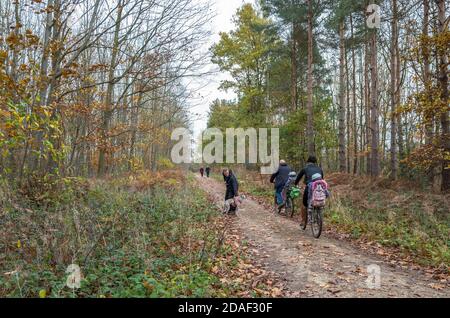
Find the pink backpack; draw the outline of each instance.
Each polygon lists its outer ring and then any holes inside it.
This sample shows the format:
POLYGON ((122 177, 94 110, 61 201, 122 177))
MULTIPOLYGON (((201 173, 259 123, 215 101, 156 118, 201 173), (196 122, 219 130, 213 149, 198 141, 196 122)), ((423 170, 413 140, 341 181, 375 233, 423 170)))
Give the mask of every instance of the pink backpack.
POLYGON ((312 195, 311 196, 311 205, 314 207, 324 207, 326 202, 328 186, 326 182, 323 180, 319 180, 312 183, 311 186, 312 195))

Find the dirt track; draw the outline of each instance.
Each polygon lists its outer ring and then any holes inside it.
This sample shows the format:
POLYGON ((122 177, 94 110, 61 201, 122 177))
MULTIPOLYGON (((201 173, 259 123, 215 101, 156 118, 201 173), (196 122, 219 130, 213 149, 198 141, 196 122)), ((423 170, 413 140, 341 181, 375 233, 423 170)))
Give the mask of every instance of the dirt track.
MULTIPOLYGON (((234 223, 254 247, 253 254, 267 269, 286 279, 286 286, 293 297, 450 297, 450 288, 439 289, 435 280, 429 279, 418 271, 397 269, 383 260, 368 255, 344 242, 335 240, 323 235, 318 239, 313 238, 309 226, 306 231, 302 231, 297 223, 291 220, 273 213, 252 200, 247 198, 240 209, 234 223), (372 265, 372 269, 378 265, 380 269, 380 285, 378 289, 374 284, 374 279, 371 286, 367 284, 368 276, 367 268, 372 265)), ((222 205, 225 185, 220 182, 210 179, 197 177, 200 187, 212 196, 218 205, 222 205)))

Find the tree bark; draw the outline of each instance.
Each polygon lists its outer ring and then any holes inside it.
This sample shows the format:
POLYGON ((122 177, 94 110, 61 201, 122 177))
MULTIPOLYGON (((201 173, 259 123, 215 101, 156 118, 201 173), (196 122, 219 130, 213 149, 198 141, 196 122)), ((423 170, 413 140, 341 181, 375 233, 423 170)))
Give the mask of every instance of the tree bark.
MULTIPOLYGON (((450 141, 449 120, 448 101, 449 97, 448 90, 448 55, 447 57, 448 48, 444 47, 439 47, 438 50, 439 66, 438 64, 439 71, 439 75, 440 97, 441 101, 440 120, 442 132, 442 147, 446 155, 442 161, 442 176, 441 191, 447 191, 450 189, 450 160, 448 160, 448 155, 450 152, 450 141)), ((438 10, 438 33, 443 37, 445 32, 448 32, 447 28, 448 24, 446 24, 446 6, 445 0, 435 0, 438 10)))
POLYGON ((308 63, 307 61, 308 66, 307 75, 308 79, 307 90, 308 99, 307 104, 307 135, 308 153, 310 156, 315 154, 314 134, 313 115, 313 11, 312 4, 313 0, 308 0, 308 63))
POLYGON ((397 0, 392 0, 392 6, 393 16, 391 22, 391 59, 390 63, 391 71, 390 69, 391 77, 390 89, 391 107, 391 133, 390 140, 391 142, 390 147, 391 147, 390 151, 391 159, 390 163, 391 167, 391 179, 397 179, 398 171, 397 139, 397 118, 396 111, 398 106, 397 101, 396 94, 399 84, 397 81, 397 75, 396 68, 399 66, 397 62, 398 57, 396 53, 397 53, 398 40, 398 31, 397 0))
POLYGON ((365 141, 366 139, 366 174, 371 175, 371 156, 370 145, 371 135, 370 124, 371 120, 370 111, 370 97, 371 95, 369 79, 370 59, 370 48, 369 41, 368 39, 365 45, 365 64, 364 69, 365 69, 364 73, 367 76, 364 76, 365 94, 365 109, 366 117, 365 115, 366 136, 365 141))
POLYGON ((345 62, 345 70, 346 100, 346 126, 345 124, 346 130, 346 165, 347 173, 351 173, 351 151, 350 147, 351 143, 351 119, 350 96, 350 82, 349 73, 350 75, 349 66, 349 62, 348 51, 346 46, 344 50, 345 62))
MULTIPOLYGON (((11 77, 14 83, 17 83, 18 77, 17 71, 18 69, 19 49, 16 45, 12 49, 11 72, 10 71, 11 77)), ((20 17, 20 1, 18 0, 14 2, 14 15, 15 19, 14 32, 16 37, 18 37, 21 26, 20 17)), ((9 154, 9 164, 11 168, 10 179, 12 181, 14 180, 16 173, 18 164, 16 159, 17 153, 14 149, 10 149, 9 154)), ((26 143, 26 147, 22 163, 19 168, 20 169, 19 176, 19 183, 21 183, 25 162, 28 150, 28 140, 26 143)), ((13 101, 15 104, 19 102, 19 97, 16 93, 13 96, 13 101)))
POLYGON ((339 30, 340 46, 339 44, 340 52, 339 79, 339 118, 338 131, 339 153, 339 172, 346 172, 346 165, 345 142, 345 107, 346 109, 345 100, 345 68, 345 42, 344 33, 345 29, 344 22, 341 22, 339 26, 339 30))
POLYGON ((377 32, 375 28, 372 31, 370 43, 371 45, 371 111, 370 109, 371 117, 371 176, 378 176, 380 167, 378 145, 379 147, 379 120, 378 89, 377 49, 377 32))
POLYGON ((101 139, 102 145, 100 146, 98 164, 98 175, 103 176, 107 171, 106 161, 108 140, 108 136, 107 136, 109 128, 113 110, 113 106, 112 104, 113 100, 114 78, 114 74, 117 62, 118 49, 119 43, 119 33, 121 25, 122 20, 123 4, 120 0, 118 7, 113 43, 112 52, 109 68, 108 77, 108 81, 105 100, 105 110, 103 111, 101 133, 102 134, 101 139))
MULTIPOLYGON (((422 37, 423 41, 422 46, 422 55, 424 68, 424 72, 423 76, 424 84, 425 91, 427 95, 427 99, 430 103, 432 97, 430 93, 431 91, 431 82, 430 59, 430 53, 427 40, 429 35, 429 15, 430 7, 429 0, 423 0, 423 15, 422 37)), ((426 112, 424 120, 425 120, 425 143, 430 144, 432 140, 433 134, 433 130, 434 116, 428 112, 426 112)))
MULTIPOLYGON (((357 113, 356 90, 356 61, 355 46, 353 42, 352 47, 352 97, 353 119, 353 150, 354 154, 353 159, 353 174, 357 174, 358 154, 358 143, 357 120, 357 113)), ((350 13, 350 19, 351 37, 354 41, 353 19, 350 13)))
MULTIPOLYGON (((365 66, 363 54, 365 50, 361 49, 359 58, 360 70, 358 78, 359 78, 360 92, 361 97, 360 100, 359 124, 360 130, 360 145, 359 150, 364 151, 366 144, 366 132, 367 128, 363 130, 364 124, 364 118, 366 114, 366 99, 365 82, 367 81, 366 76, 363 70, 365 70, 364 64, 365 66)), ((364 173, 365 156, 360 156, 359 161, 359 173, 362 174, 364 173)))
POLYGON ((298 92, 297 85, 297 80, 298 76, 297 71, 298 66, 297 59, 297 43, 296 36, 298 32, 298 26, 296 22, 292 22, 292 37, 291 42, 292 40, 291 47, 291 110, 294 111, 297 109, 298 92))

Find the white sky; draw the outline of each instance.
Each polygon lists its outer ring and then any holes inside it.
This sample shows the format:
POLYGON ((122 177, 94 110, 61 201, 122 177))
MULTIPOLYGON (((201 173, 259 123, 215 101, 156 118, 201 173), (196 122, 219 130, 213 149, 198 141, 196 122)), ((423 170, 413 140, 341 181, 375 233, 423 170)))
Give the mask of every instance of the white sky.
MULTIPOLYGON (((235 94, 230 90, 226 92, 219 90, 220 83, 222 80, 229 79, 229 74, 218 72, 211 76, 207 76, 200 84, 202 87, 198 93, 201 95, 201 99, 194 104, 198 105, 190 109, 193 114, 194 122, 193 124, 195 140, 201 131, 206 128, 207 118, 210 104, 216 99, 235 99, 235 94), (198 116, 194 114, 199 114, 198 116)), ((212 19, 211 26, 213 34, 206 45, 208 48, 219 41, 219 32, 227 32, 233 29, 232 17, 236 13, 237 9, 245 3, 254 3, 254 0, 214 0, 213 3, 216 16, 212 19)), ((218 70, 216 66, 213 63, 209 62, 208 68, 218 70)))

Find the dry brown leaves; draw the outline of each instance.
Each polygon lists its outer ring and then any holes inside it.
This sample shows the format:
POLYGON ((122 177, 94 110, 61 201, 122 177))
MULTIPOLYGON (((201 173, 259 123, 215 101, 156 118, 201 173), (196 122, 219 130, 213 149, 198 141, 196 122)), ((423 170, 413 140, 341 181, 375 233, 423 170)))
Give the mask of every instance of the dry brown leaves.
POLYGON ((128 176, 127 184, 131 191, 143 191, 152 188, 158 185, 168 189, 181 187, 185 184, 186 180, 185 172, 178 170, 166 170, 155 172, 145 170, 135 174, 128 176))
POLYGON ((235 225, 235 221, 233 217, 224 217, 215 220, 215 225, 223 235, 222 247, 227 251, 216 257, 214 264, 211 270, 213 274, 217 275, 221 283, 230 287, 236 297, 283 297, 287 295, 287 291, 283 283, 281 278, 274 273, 266 269, 257 261, 258 257, 258 251, 250 242, 242 243, 246 240, 235 225))

